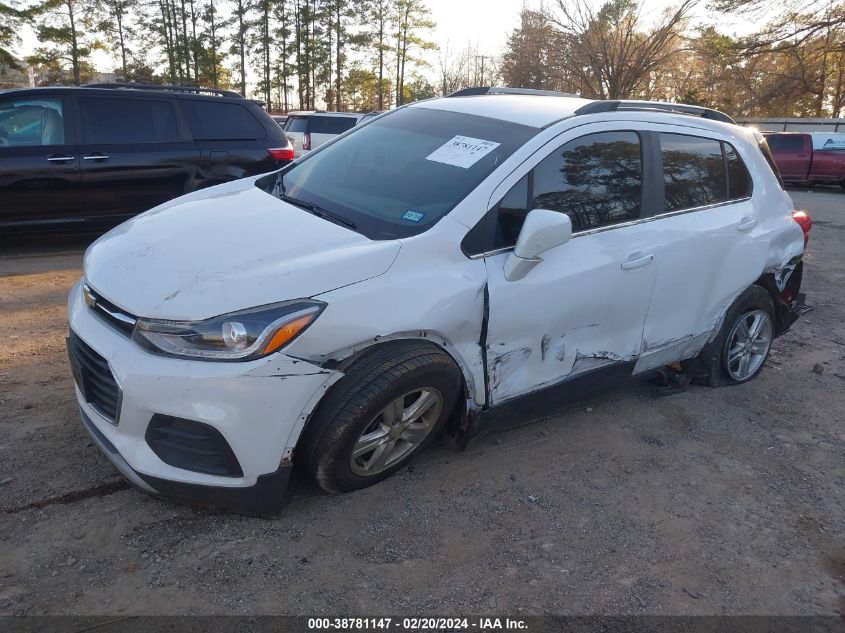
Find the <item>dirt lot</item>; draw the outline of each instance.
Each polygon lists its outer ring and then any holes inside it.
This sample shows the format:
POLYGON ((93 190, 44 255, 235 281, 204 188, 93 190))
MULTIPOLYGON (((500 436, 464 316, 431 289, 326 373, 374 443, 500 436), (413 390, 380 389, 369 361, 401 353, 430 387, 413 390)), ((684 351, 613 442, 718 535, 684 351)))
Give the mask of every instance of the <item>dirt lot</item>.
POLYGON ((0 258, 0 614, 430 613, 707 614, 845 614, 845 360, 845 195, 833 191, 792 194, 816 219, 806 263, 804 288, 814 308, 777 345, 763 374, 749 385, 715 390, 697 386, 680 395, 659 396, 649 384, 633 384, 620 393, 582 404, 564 416, 529 423, 475 442, 464 455, 435 447, 394 478, 364 491, 337 497, 322 495, 306 482, 294 481, 292 500, 282 519, 266 521, 159 501, 128 488, 88 439, 78 419, 64 345, 66 292, 79 275, 83 244, 53 245, 46 253, 24 246, 0 258))

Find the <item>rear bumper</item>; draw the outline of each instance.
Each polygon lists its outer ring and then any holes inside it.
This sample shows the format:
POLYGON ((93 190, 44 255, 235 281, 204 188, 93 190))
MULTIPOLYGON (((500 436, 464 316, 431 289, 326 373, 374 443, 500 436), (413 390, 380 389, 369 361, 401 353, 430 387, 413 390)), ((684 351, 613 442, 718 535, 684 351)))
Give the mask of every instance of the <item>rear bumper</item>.
POLYGON ((803 261, 799 257, 795 268, 781 291, 774 296, 775 316, 775 336, 779 336, 788 331, 791 326, 800 316, 803 306, 804 295, 800 293, 803 275, 803 261))
POLYGON ((254 485, 246 487, 227 487, 187 483, 164 479, 140 473, 132 469, 120 453, 97 427, 84 410, 79 409, 83 425, 96 445, 129 483, 143 492, 157 496, 176 499, 197 505, 219 507, 249 515, 269 517, 278 515, 284 506, 288 481, 292 470, 292 464, 286 464, 279 467, 277 471, 259 476, 254 485))

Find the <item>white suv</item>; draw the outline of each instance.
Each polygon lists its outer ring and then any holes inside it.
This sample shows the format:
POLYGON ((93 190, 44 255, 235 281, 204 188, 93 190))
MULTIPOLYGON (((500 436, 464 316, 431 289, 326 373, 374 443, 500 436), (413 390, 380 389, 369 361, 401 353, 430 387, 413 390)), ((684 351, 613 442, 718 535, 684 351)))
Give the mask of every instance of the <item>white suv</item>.
POLYGON ((284 132, 294 148, 295 156, 300 156, 320 146, 335 137, 354 127, 362 115, 353 113, 329 112, 290 112, 284 126, 284 132))
POLYGON ((130 481, 146 491, 261 514, 277 513, 294 462, 330 492, 348 491, 375 483, 400 468, 440 432, 456 447, 496 417, 513 417, 525 404, 548 405, 560 393, 582 393, 584 386, 682 363, 683 370, 718 384, 747 382, 760 371, 772 343, 796 318, 807 217, 792 217, 792 204, 766 157, 765 142, 757 132, 736 126, 722 113, 690 106, 509 93, 447 97, 408 105, 365 123, 276 173, 193 192, 130 220, 95 242, 85 255, 84 277, 69 295, 69 347, 83 423, 104 452, 130 481))

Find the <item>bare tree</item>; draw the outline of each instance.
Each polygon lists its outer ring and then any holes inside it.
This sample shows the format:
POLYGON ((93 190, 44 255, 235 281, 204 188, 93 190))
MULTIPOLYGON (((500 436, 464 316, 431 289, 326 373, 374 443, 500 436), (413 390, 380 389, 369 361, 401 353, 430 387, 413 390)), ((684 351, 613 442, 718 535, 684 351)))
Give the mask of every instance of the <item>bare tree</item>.
POLYGON ((700 0, 683 0, 675 9, 665 12, 654 25, 646 26, 642 17, 642 5, 630 0, 611 0, 596 10, 585 0, 557 0, 558 10, 549 17, 561 32, 555 53, 559 63, 578 79, 580 91, 586 96, 610 99, 631 97, 643 88, 650 75, 669 64, 682 44, 686 18, 700 0))

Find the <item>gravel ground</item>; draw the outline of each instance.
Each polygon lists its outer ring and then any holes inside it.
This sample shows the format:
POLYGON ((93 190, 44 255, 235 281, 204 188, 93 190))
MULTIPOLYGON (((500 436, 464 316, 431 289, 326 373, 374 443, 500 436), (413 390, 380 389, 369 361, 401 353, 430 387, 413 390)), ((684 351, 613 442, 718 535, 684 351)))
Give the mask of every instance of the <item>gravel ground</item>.
POLYGON ((66 292, 79 275, 83 244, 15 247, 0 257, 0 553, 0 614, 304 614, 397 613, 434 614, 507 612, 515 614, 845 614, 845 414, 844 195, 830 190, 792 194, 816 219, 806 261, 804 289, 813 307, 776 345, 764 373, 749 384, 717 390, 696 386, 681 394, 661 397, 649 384, 634 383, 619 392, 579 404, 563 416, 531 421, 474 442, 463 455, 438 446, 428 450, 410 467, 375 487, 342 496, 324 496, 306 481, 293 481, 291 502, 280 520, 261 520, 160 501, 128 488, 88 439, 78 420, 64 346, 66 292))

